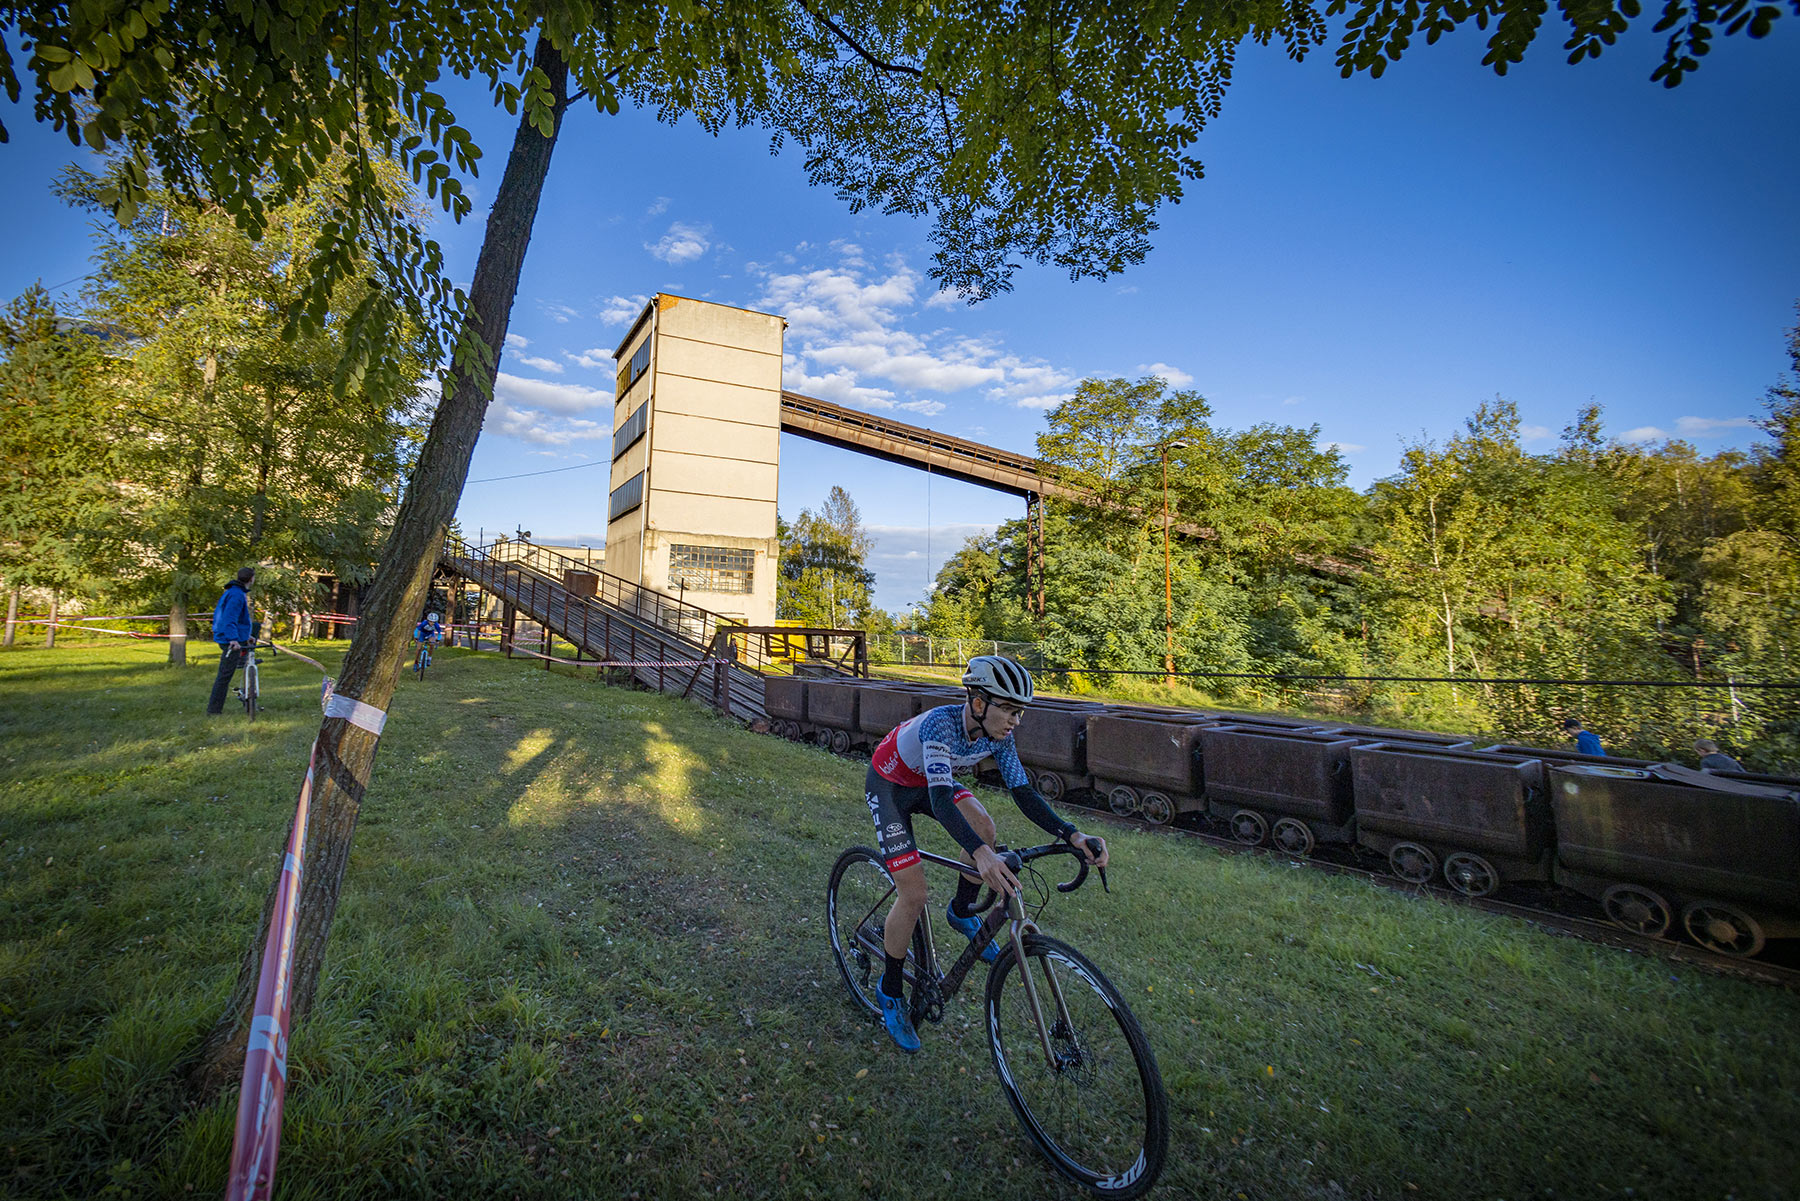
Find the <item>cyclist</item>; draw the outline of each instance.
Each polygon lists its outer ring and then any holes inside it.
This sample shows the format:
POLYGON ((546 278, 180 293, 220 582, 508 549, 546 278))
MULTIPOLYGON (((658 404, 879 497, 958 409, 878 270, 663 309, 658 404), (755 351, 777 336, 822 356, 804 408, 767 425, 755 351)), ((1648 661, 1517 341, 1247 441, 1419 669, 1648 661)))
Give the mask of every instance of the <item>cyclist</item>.
POLYGON ((437 612, 428 612, 425 617, 415 628, 412 635, 413 641, 418 644, 441 644, 443 629, 437 612))
MULTIPOLYGON (((876 992, 888 1034, 903 1051, 916 1052, 921 1044, 902 999, 904 960, 915 924, 927 905, 927 883, 913 837, 911 817, 922 812, 938 820, 964 851, 962 859, 980 872, 981 882, 962 877, 946 912, 950 924, 973 940, 980 932, 981 920, 971 913, 982 884, 1009 895, 1019 884, 994 849, 996 830, 992 818, 971 792, 955 783, 951 774, 991 756, 1021 812, 1042 829, 1080 849, 1094 866, 1107 866, 1107 848, 1060 817, 1030 783, 1011 735, 1034 696, 1031 674, 1019 664, 1001 656, 985 655, 971 659, 963 676, 966 701, 926 711, 891 731, 875 749, 866 779, 866 800, 876 826, 881 855, 898 894, 884 926, 885 971, 876 992)), ((997 958, 997 948, 991 944, 982 952, 985 962, 997 958)))

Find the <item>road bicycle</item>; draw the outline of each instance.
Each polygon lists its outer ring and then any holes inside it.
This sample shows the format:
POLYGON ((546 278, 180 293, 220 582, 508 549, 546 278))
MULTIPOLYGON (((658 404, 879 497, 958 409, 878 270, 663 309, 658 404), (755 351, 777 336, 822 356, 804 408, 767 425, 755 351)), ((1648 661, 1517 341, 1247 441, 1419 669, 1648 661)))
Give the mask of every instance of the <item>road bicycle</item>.
POLYGON ((242 703, 249 720, 254 721, 260 704, 259 683, 259 668, 256 652, 258 647, 271 644, 260 641, 261 622, 252 624, 252 639, 244 649, 244 661, 242 665, 242 681, 235 689, 235 694, 242 703))
POLYGON ((422 680, 426 670, 430 665, 431 661, 430 652, 430 643, 421 641, 415 660, 414 667, 416 678, 422 680))
MULTIPOLYGON (((985 991, 986 1032, 1001 1088, 1027 1134, 1060 1174, 1100 1195, 1129 1200, 1150 1190, 1162 1170, 1168 1145, 1168 1101, 1153 1052, 1124 999, 1105 975, 1077 950, 1042 933, 1034 920, 1049 902, 1049 887, 1031 862, 1068 853, 1081 863, 1077 876, 1054 886, 1061 893, 1073 892, 1086 881, 1089 865, 1080 851, 1062 842, 1012 851, 999 848, 1004 862, 1038 898, 1030 907, 1018 893, 999 905, 989 889, 975 912, 983 915, 982 927, 947 972, 939 969, 928 911, 914 929, 904 972, 914 1024, 938 1023, 983 950, 1005 930, 1008 940, 988 972, 985 991)), ((866 1015, 880 1020, 875 993, 884 969, 883 925, 896 891, 878 853, 860 845, 844 852, 831 870, 826 899, 831 946, 847 989, 866 1015)), ((969 876, 977 873, 957 861, 920 850, 923 863, 969 876)))

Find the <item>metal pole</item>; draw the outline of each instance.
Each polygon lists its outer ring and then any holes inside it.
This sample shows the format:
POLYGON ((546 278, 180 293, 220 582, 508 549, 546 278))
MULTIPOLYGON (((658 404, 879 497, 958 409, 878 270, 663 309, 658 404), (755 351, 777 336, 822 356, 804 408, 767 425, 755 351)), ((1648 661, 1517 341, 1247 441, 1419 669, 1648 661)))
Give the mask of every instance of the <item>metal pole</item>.
POLYGON ((1163 502, 1163 522, 1165 570, 1165 687, 1173 687, 1172 583, 1170 548, 1170 520, 1167 469, 1168 445, 1161 446, 1163 502))

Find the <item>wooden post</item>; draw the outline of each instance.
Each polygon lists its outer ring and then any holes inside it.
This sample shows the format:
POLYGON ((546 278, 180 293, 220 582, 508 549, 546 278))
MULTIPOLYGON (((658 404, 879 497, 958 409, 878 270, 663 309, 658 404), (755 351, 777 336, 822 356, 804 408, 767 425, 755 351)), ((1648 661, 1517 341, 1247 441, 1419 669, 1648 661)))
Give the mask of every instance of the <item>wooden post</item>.
POLYGON ((171 607, 169 622, 170 635, 169 663, 173 666, 186 666, 187 632, 187 611, 185 599, 177 597, 171 607))
POLYGON ((549 657, 553 648, 553 634, 547 622, 548 615, 546 611, 546 621, 541 627, 542 632, 541 645, 541 652, 545 657, 542 661, 545 670, 549 670, 551 666, 549 657))
POLYGON ((59 609, 59 599, 53 592, 50 602, 48 620, 45 637, 44 648, 49 649, 54 648, 56 635, 56 625, 59 609))
POLYGON ((502 648, 507 658, 513 657, 513 643, 516 630, 516 608, 510 602, 503 604, 502 627, 502 648))
POLYGON ((14 646, 20 590, 16 585, 9 592, 8 610, 4 630, 4 647, 10 649, 14 646))

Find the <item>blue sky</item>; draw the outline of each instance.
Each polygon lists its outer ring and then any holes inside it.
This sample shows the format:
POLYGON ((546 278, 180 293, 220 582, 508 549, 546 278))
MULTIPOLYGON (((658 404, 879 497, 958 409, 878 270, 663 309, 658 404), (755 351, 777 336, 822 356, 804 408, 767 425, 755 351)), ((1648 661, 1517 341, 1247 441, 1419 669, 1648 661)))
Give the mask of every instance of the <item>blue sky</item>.
MULTIPOLYGON (((1595 62, 1566 67, 1554 27, 1505 79, 1479 68, 1480 40, 1463 36, 1416 48, 1381 79, 1339 80, 1327 51, 1295 65, 1275 50, 1245 48, 1223 110, 1197 144, 1208 175, 1163 214, 1150 259, 1120 278, 1073 283, 1055 269, 1022 271, 1013 292, 972 308, 935 293, 923 223, 873 214, 853 215, 827 191, 807 188, 798 154, 770 155, 764 134, 662 126, 644 114, 573 113, 563 132, 528 256, 497 391, 459 514, 468 533, 526 528, 545 540, 602 541, 614 347, 647 295, 663 290, 787 315, 787 387, 1027 452, 1046 411, 1084 376, 1159 374, 1208 396, 1223 427, 1271 421, 1310 427, 1341 447, 1357 488, 1395 471, 1403 442, 1452 436, 1477 404, 1498 395, 1517 403, 1533 448, 1547 448, 1582 403, 1602 403, 1609 433, 1626 438, 1686 437, 1703 452, 1751 444, 1764 390, 1781 376, 1800 280, 1800 22, 1783 19, 1767 40, 1722 39, 1698 73, 1673 92, 1648 82, 1661 39, 1639 31, 1595 62), (494 478, 592 463, 593 467, 513 479, 494 478)), ((1021 512, 1018 500, 784 436, 780 508, 790 517, 843 483, 876 535, 877 603, 894 610, 923 595, 929 573, 970 534, 1021 512)), ((72 293, 89 265, 85 221, 49 196, 48 181, 72 148, 29 120, 29 107, 5 106, 8 229, 0 286, 11 297, 36 279, 72 293)), ((473 219, 437 230, 460 279, 469 275, 513 129, 472 87, 451 97, 486 152, 473 219)))

